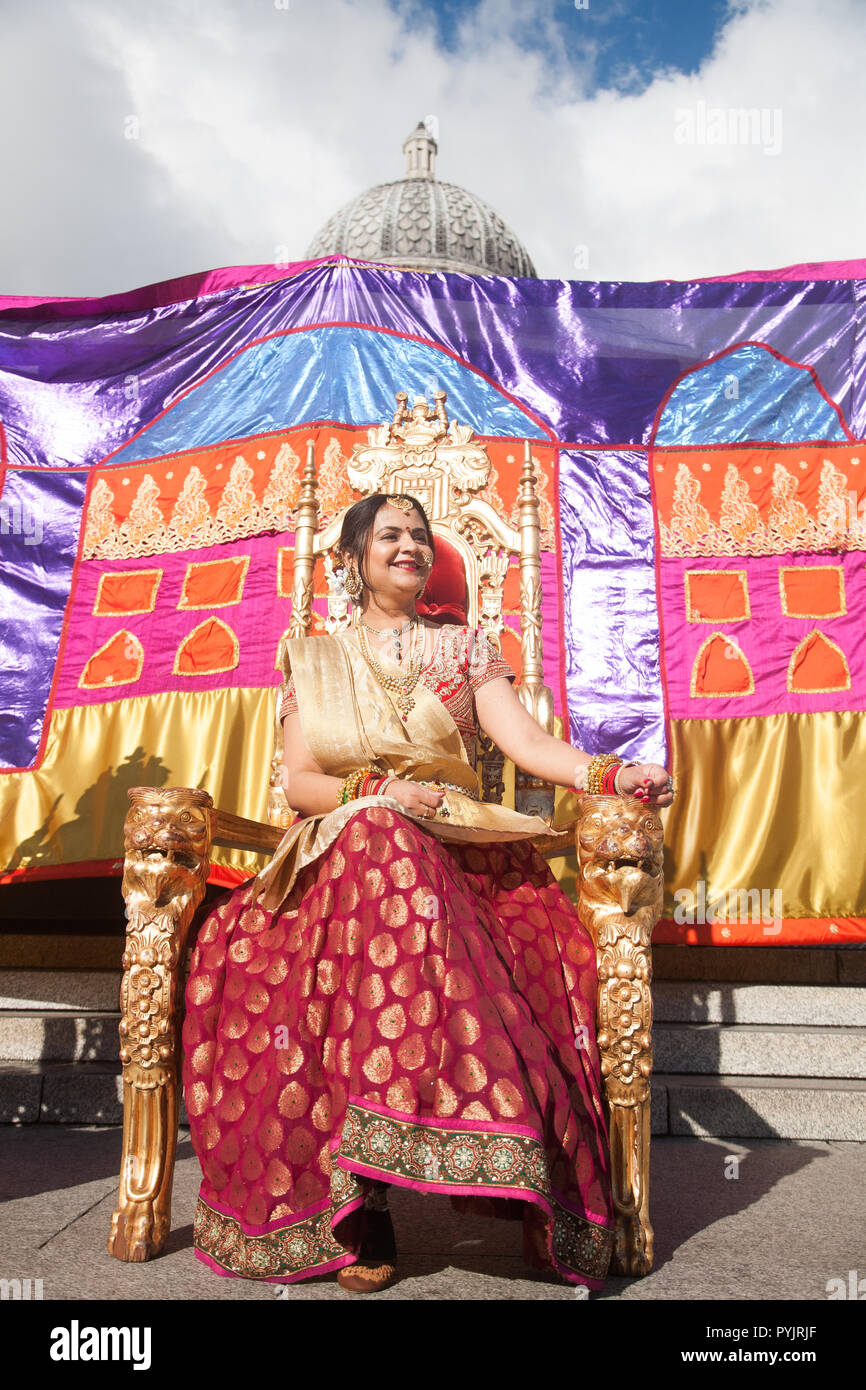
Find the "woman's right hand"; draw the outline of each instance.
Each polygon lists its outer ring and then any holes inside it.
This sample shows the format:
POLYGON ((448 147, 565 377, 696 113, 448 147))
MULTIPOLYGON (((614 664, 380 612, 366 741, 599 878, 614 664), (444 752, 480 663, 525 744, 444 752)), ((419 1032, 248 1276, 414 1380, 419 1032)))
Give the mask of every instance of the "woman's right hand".
POLYGON ((423 786, 418 783, 402 779, 392 779, 384 790, 384 796, 392 797, 409 811, 426 819, 433 818, 445 795, 443 790, 423 786))

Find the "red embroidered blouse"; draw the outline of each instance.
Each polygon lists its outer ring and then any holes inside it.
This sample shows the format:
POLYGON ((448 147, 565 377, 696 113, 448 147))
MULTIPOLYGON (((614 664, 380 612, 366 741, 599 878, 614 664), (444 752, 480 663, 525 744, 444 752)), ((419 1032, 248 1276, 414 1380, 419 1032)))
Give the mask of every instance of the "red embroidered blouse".
MULTIPOLYGON (((478 729, 474 703, 474 692, 491 680, 504 677, 513 682, 517 678, 511 666, 493 646, 480 628, 474 629, 453 625, 443 625, 440 629, 431 660, 422 670, 419 681, 436 695, 444 704, 459 730, 471 762, 475 761, 475 741, 478 729)), ((293 682, 290 676, 280 709, 280 719, 297 712, 298 707, 293 682)))

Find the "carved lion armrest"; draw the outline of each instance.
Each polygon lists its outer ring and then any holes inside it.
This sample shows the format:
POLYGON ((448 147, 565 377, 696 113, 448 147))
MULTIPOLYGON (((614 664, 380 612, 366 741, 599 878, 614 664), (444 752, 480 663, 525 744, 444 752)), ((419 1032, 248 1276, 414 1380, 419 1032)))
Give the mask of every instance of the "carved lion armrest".
POLYGON ((120 1035, 124 1101, 123 1147, 118 1202, 112 1218, 108 1250, 123 1261, 144 1261, 158 1254, 168 1236, 179 1105, 179 1022, 183 965, 190 926, 203 899, 210 866, 210 849, 213 843, 271 853, 279 843, 284 830, 218 811, 207 792, 183 788, 133 788, 128 792, 131 805, 125 821, 125 863, 122 889, 126 905, 127 926, 122 978, 120 1035))
POLYGON ((598 975, 597 1035, 609 1117, 612 1185, 616 1224, 612 1273, 635 1276, 646 1275, 653 1266, 653 1232, 649 1217, 650 1083, 652 1068, 651 936, 661 912, 663 887, 663 832, 659 814, 626 796, 584 795, 574 833, 578 859, 579 916, 595 940, 598 975))

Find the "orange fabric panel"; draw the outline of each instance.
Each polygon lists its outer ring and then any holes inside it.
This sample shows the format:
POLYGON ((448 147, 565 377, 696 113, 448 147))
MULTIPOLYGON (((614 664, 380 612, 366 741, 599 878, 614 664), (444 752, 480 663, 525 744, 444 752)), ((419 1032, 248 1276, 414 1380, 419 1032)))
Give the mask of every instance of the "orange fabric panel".
POLYGON ((685 595, 687 615, 690 622, 727 622, 747 619, 751 616, 748 593, 747 575, 744 570, 716 570, 712 571, 689 571, 684 575, 685 595))
MULTIPOLYGON (((120 555, 140 555, 219 544, 272 530, 289 529, 299 495, 308 439, 316 443, 319 526, 359 498, 348 479, 348 463, 356 443, 366 439, 367 428, 324 423, 315 426, 269 432, 237 442, 193 449, 183 453, 99 468, 85 520, 84 558, 114 558, 120 555)), ((513 440, 492 438, 484 440, 492 466, 488 483, 479 496, 516 526, 519 512, 518 496, 522 463, 513 440)), ((532 447, 537 467, 537 482, 543 551, 555 548, 555 447, 535 440, 532 447)))
POLYGON ((213 617, 200 624, 191 632, 178 649, 175 665, 175 674, 198 676, 203 674, 223 672, 234 669, 238 663, 239 651, 238 640, 233 630, 219 618, 213 617))
POLYGON ((123 628, 91 656, 82 673, 79 685, 86 689, 93 689, 133 682, 139 679, 143 665, 144 653, 140 641, 133 635, 123 628))
POLYGON ((824 692, 849 689, 851 684, 850 672, 843 653, 837 645, 816 630, 807 635, 795 650, 790 663, 788 677, 788 687, 791 691, 812 692, 824 692))
POLYGON ((748 490, 748 504, 755 506, 761 518, 768 520, 774 508, 774 480, 778 492, 777 465, 781 467, 797 481, 796 498, 810 515, 816 515, 821 504, 822 480, 827 465, 843 474, 855 513, 861 499, 866 496, 866 480, 857 447, 849 443, 801 446, 757 446, 680 449, 656 446, 654 450, 654 486, 659 516, 669 525, 672 517, 678 470, 684 464, 700 486, 700 501, 713 519, 718 519, 722 506, 729 466, 733 464, 748 490))
POLYGON ((221 560, 204 562, 192 562, 188 565, 178 606, 182 609, 198 609, 237 604, 241 601, 245 579, 250 560, 250 556, 237 556, 221 560))
POLYGON ((716 923, 696 924, 678 923, 670 918, 661 918, 653 934, 653 944, 702 945, 733 945, 766 946, 815 945, 866 944, 866 917, 840 917, 832 918, 783 918, 773 924, 774 932, 770 936, 760 923, 716 923))
POLYGON ((103 574, 100 579, 93 610, 95 616, 115 616, 146 613, 154 611, 157 592, 163 573, 162 569, 147 570, 103 574))
POLYGON ((289 547, 283 546, 279 548, 278 557, 277 592, 280 597, 291 598, 292 594, 294 550, 289 547))
POLYGON ((844 573, 841 565, 823 566, 784 566, 780 568, 779 575, 782 610, 787 616, 806 618, 829 618, 844 615, 846 611, 844 573))
POLYGON ((700 648, 695 659, 691 681, 691 692, 693 696, 718 697, 752 693, 755 688, 751 670, 739 646, 730 638, 720 633, 714 633, 700 648))

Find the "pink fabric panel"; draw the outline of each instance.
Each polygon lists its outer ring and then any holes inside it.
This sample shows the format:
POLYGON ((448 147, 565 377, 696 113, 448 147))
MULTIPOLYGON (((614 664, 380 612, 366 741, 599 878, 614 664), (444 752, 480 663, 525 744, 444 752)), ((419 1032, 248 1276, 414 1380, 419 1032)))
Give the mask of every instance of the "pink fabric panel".
POLYGON ((0 310, 27 310, 41 305, 50 306, 58 318, 77 317, 93 314, 104 315, 151 309, 195 299, 244 285, 266 283, 287 278, 334 258, 322 258, 317 260, 292 262, 284 265, 258 265, 220 268, 175 278, 109 296, 91 298, 24 296, 0 296, 0 310))
MULTIPOLYGON (((542 552, 541 558, 543 661, 544 682, 551 689, 553 696, 554 714, 563 715, 562 700, 564 649, 561 640, 559 597, 559 587, 562 582, 561 569, 561 557, 550 552, 542 552)), ((562 734, 566 739, 569 735, 567 727, 562 734)))
POLYGON ((726 275, 701 278, 698 283, 753 281, 804 281, 861 279, 866 278, 866 259, 802 263, 772 270, 758 271, 745 271, 726 275))
POLYGON ((55 701, 56 707, 78 706, 176 690, 206 690, 233 687, 260 688, 279 684, 279 675, 274 666, 277 645, 290 617, 290 599, 277 596, 278 549, 293 543, 292 533, 254 537, 212 548, 131 559, 88 561, 81 563, 55 701), (200 610, 178 609, 188 563, 228 559, 234 556, 251 556, 240 603, 200 610), (228 672, 186 677, 173 674, 174 658, 180 643, 202 622, 216 616, 233 631, 239 642, 239 664, 228 672), (136 682, 98 690, 83 690, 77 685, 88 659, 120 629, 126 629, 141 642, 145 655, 141 678, 136 682), (93 614, 100 574, 162 569, 154 612, 102 618, 93 614))
POLYGON ((794 618, 782 613, 779 584, 779 567, 838 565, 838 554, 804 554, 761 557, 736 557, 662 560, 660 567, 661 598, 664 622, 667 684, 670 718, 695 719, 760 716, 783 712, 866 711, 866 645, 863 641, 863 614, 866 609, 866 569, 862 552, 852 552, 842 556, 847 613, 835 618, 794 618), (734 638, 750 663, 755 685, 754 694, 719 699, 690 696, 691 673, 699 647, 716 630, 734 638), (751 617, 739 622, 721 621, 689 622, 686 615, 684 574, 695 570, 746 570, 751 617), (787 690, 787 668, 794 649, 809 632, 816 628, 840 647, 851 671, 851 689, 832 692, 792 693, 787 690))

